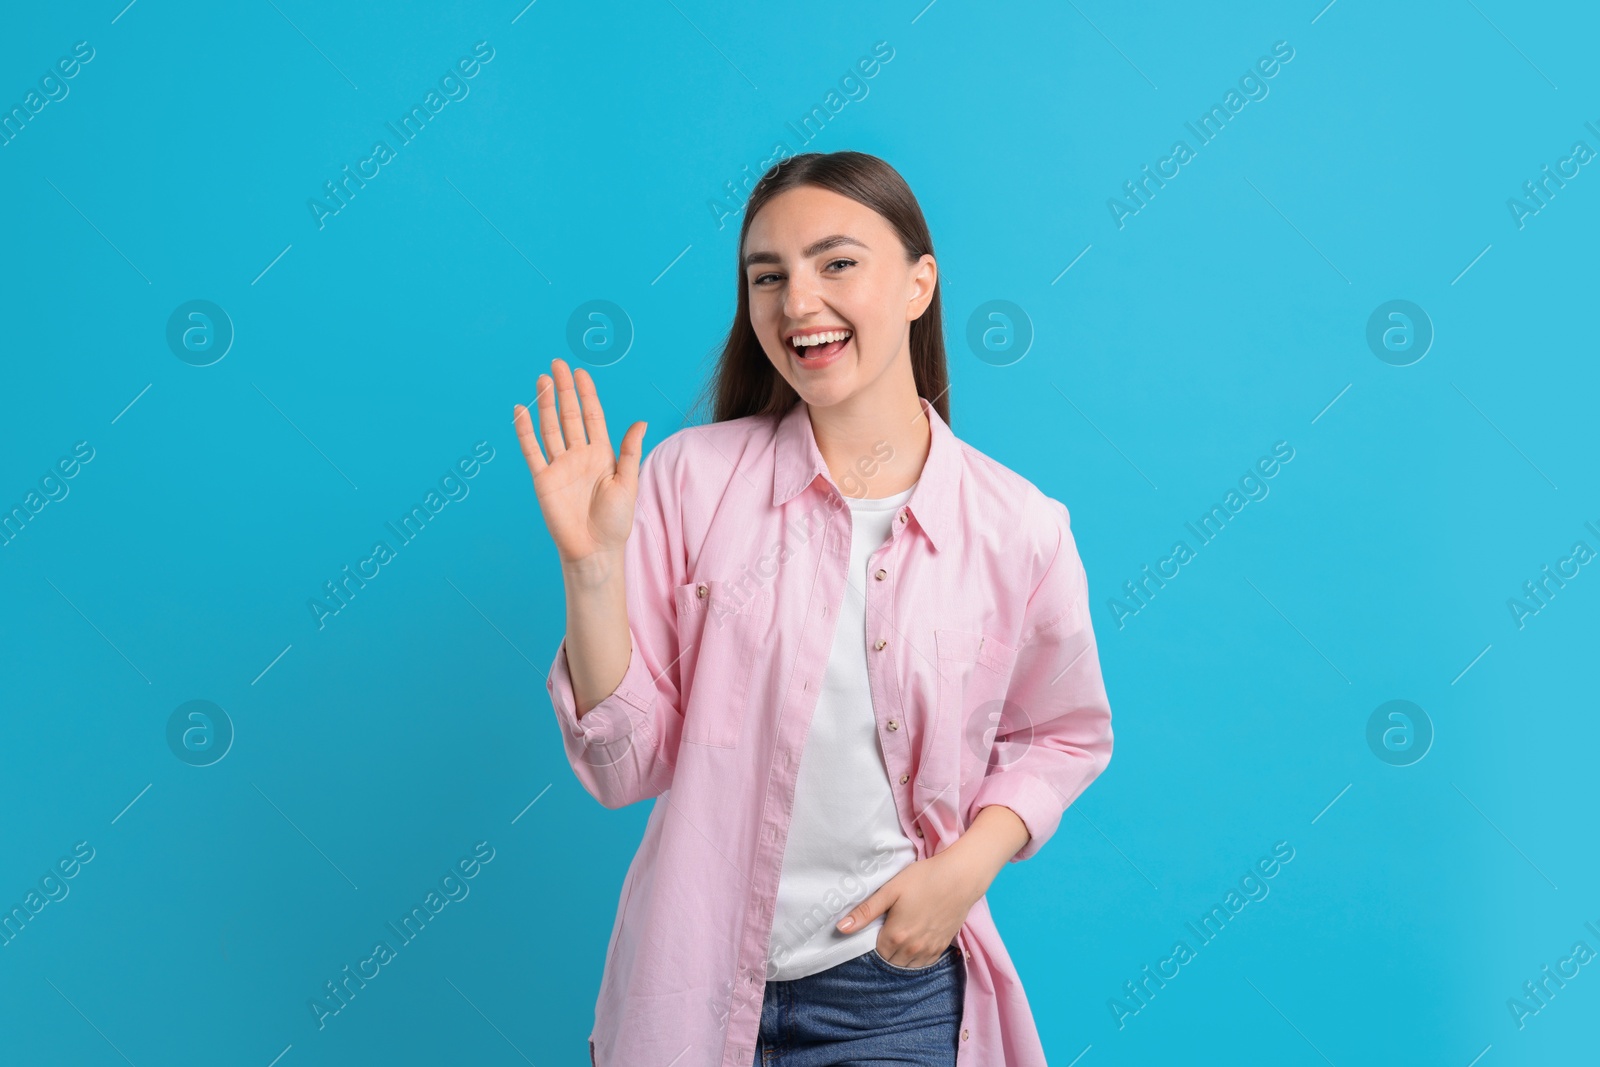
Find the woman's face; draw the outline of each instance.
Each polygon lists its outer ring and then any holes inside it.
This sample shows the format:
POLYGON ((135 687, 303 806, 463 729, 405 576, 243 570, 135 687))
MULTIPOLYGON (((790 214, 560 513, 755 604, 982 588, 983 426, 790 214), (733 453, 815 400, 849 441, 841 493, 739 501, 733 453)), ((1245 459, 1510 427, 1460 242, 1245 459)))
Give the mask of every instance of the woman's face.
POLYGON ((909 376, 909 328, 930 304, 938 271, 933 257, 926 254, 910 264, 897 234, 883 217, 859 201, 816 186, 800 186, 779 194, 762 207, 747 231, 744 264, 751 323, 769 360, 808 405, 827 408, 867 389, 901 359, 909 376), (824 344, 797 346, 795 340, 821 336, 837 338, 824 344))

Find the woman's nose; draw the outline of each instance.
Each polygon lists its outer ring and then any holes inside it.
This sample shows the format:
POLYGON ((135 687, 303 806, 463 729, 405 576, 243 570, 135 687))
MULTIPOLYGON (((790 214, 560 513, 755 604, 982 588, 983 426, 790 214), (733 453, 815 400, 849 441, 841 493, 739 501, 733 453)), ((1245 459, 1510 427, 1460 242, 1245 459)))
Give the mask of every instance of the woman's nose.
POLYGON ((819 288, 816 279, 805 272, 796 272, 790 278, 785 288, 784 301, 784 312, 787 317, 793 320, 803 319, 820 306, 819 288))

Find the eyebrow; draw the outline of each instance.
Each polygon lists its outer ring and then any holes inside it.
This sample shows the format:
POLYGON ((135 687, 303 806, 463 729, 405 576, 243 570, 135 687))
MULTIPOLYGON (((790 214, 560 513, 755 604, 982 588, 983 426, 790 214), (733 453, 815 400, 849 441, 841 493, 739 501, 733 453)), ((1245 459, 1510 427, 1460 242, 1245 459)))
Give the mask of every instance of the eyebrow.
MULTIPOLYGON (((833 234, 818 240, 807 247, 802 252, 803 257, 809 258, 841 245, 850 244, 869 250, 868 246, 853 237, 842 234, 833 234)), ((746 268, 756 263, 775 264, 780 262, 779 257, 773 252, 759 251, 750 253, 745 257, 744 264, 746 268)))

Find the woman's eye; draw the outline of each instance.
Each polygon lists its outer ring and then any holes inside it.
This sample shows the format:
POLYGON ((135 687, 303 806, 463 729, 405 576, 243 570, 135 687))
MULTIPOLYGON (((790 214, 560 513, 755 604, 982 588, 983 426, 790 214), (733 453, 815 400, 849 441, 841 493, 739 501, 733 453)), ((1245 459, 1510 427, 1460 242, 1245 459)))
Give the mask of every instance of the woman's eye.
MULTIPOLYGON (((753 277, 750 284, 755 287, 761 285, 772 279, 776 279, 780 276, 773 272, 766 272, 753 277)), ((846 258, 840 258, 828 262, 824 269, 829 269, 843 265, 847 267, 855 265, 856 261, 846 258)))

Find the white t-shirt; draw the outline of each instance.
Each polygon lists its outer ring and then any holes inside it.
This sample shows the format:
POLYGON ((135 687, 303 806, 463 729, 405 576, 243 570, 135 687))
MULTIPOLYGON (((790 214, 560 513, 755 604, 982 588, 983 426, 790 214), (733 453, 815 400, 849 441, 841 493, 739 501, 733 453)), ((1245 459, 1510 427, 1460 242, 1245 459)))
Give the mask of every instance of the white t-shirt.
POLYGON ((767 976, 771 980, 794 980, 832 967, 874 949, 883 916, 845 935, 834 928, 838 920, 916 859, 916 846, 902 831, 879 742, 867 675, 865 600, 869 556, 886 541, 897 509, 908 501, 916 485, 898 494, 880 499, 848 499, 853 523, 851 559, 825 676, 804 744, 777 897, 767 976))

